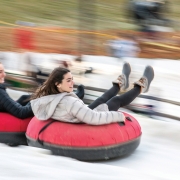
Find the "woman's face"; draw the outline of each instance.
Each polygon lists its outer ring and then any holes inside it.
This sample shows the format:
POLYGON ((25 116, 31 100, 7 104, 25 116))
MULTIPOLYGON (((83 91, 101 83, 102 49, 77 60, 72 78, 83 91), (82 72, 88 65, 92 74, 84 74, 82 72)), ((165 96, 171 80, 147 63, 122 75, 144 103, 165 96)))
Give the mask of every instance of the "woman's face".
POLYGON ((0 83, 4 83, 4 81, 6 74, 4 70, 4 67, 1 63, 0 65, 0 83))
POLYGON ((68 73, 64 75, 64 80, 63 78, 62 83, 58 84, 57 87, 60 93, 61 92, 73 92, 73 87, 74 83, 72 74, 69 72, 68 73))

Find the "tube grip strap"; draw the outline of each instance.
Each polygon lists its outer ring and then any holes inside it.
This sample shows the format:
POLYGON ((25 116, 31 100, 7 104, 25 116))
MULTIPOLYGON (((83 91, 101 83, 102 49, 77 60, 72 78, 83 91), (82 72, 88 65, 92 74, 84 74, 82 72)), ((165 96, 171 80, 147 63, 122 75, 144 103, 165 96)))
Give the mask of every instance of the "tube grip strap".
POLYGON ((37 141, 42 145, 43 145, 43 141, 39 139, 39 135, 50 125, 57 120, 53 120, 51 121, 45 125, 41 128, 38 134, 38 138, 37 141))

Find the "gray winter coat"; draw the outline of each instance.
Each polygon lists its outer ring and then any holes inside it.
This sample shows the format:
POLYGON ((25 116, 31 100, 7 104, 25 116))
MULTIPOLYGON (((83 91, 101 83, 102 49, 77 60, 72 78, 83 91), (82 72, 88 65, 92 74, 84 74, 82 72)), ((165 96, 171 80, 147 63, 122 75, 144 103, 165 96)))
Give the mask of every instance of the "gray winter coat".
POLYGON ((40 98, 31 101, 31 105, 34 115, 40 120, 46 120, 50 118, 61 121, 65 122, 76 123, 82 122, 93 125, 98 125, 107 124, 115 122, 123 122, 125 119, 123 113, 114 111, 110 111, 108 110, 108 106, 106 104, 102 104, 93 110, 92 110, 85 105, 72 91, 72 93, 68 93, 64 92, 59 94, 53 95, 44 96, 40 98))

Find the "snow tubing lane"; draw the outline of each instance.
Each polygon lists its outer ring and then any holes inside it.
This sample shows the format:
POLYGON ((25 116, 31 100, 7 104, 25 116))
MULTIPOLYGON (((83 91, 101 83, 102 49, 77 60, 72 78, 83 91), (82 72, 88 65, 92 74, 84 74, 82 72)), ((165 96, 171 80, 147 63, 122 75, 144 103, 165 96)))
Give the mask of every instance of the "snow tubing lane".
POLYGON ((114 123, 106 125, 95 126, 84 124, 78 124, 66 123, 50 119, 46 121, 41 121, 34 117, 29 124, 27 130, 26 134, 28 145, 42 148, 51 150, 53 155, 58 155, 70 157, 80 160, 84 160, 88 161, 109 159, 121 156, 132 153, 138 146, 140 142, 141 132, 141 128, 138 122, 135 118, 128 114, 124 113, 126 117, 125 123, 114 123), (46 126, 46 127, 40 134, 39 132, 46 126))
POLYGON ((20 119, 7 113, 4 113, 0 112, 0 143, 4 143, 9 145, 12 146, 23 145, 27 145, 27 140, 25 135, 27 127, 29 123, 32 118, 20 119))

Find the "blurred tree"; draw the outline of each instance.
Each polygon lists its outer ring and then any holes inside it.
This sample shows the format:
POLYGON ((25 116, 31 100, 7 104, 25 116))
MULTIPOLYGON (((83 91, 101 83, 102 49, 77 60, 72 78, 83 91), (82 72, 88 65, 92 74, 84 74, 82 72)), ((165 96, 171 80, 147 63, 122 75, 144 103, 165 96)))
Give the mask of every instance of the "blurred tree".
MULTIPOLYGON (((79 30, 87 32, 95 31, 96 29, 96 0, 86 1, 88 0, 79 0, 79 30)), ((95 49, 96 39, 96 35, 91 33, 80 33, 79 36, 79 53, 80 55, 84 53, 94 53, 96 48, 95 49)))

